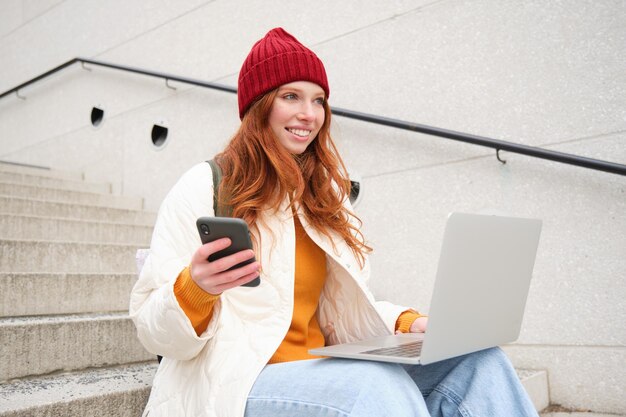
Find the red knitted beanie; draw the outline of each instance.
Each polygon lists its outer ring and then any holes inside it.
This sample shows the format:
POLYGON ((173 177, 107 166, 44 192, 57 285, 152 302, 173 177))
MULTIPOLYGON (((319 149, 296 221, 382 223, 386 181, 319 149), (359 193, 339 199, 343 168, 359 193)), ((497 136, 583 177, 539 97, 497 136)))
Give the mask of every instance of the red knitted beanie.
POLYGON ((294 37, 281 28, 275 28, 268 32, 265 37, 255 43, 241 68, 238 81, 238 94, 239 114, 241 119, 254 101, 267 92, 285 84, 296 81, 309 81, 319 85, 328 97, 329 93, 328 81, 323 63, 314 53, 303 45, 294 37))

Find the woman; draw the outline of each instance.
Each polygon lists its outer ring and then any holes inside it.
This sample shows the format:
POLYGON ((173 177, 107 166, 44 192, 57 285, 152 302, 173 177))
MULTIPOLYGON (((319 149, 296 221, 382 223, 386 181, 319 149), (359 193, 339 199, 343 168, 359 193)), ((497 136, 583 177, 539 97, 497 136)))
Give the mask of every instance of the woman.
POLYGON ((151 352, 163 356, 144 415, 157 416, 430 416, 537 416, 504 354, 496 348, 426 366, 404 366, 372 362, 315 358, 308 353, 309 348, 377 336, 391 331, 420 332, 426 328, 427 318, 408 308, 374 300, 366 285, 369 274, 367 255, 370 250, 359 230, 359 221, 349 206, 347 173, 329 135, 331 115, 328 103, 329 89, 324 66, 317 56, 281 28, 276 28, 254 45, 240 70, 238 96, 241 126, 224 151, 215 158, 224 173, 219 190, 221 204, 232 208, 233 217, 243 218, 250 226, 255 250, 242 251, 216 262, 208 262, 207 257, 231 244, 226 238, 202 246, 195 227, 196 218, 213 214, 212 174, 208 163, 198 164, 183 175, 164 200, 156 224, 150 252, 131 297, 130 312, 143 345, 151 352), (229 268, 256 255, 258 261, 228 272, 229 268), (254 288, 241 286, 260 275, 261 285, 254 288))

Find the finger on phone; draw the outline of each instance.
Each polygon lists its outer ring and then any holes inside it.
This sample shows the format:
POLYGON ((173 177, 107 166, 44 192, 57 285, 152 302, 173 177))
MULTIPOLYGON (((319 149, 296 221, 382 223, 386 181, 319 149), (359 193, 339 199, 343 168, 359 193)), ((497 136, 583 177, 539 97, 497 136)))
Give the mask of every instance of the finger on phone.
POLYGON ((231 245, 231 240, 228 238, 223 238, 207 243, 201 246, 194 254, 191 261, 200 262, 208 262, 208 257, 213 254, 221 250, 225 249, 231 245))
POLYGON ((245 284, 253 280, 259 276, 258 270, 254 272, 246 275, 242 277, 238 278, 233 281, 223 284, 217 287, 220 292, 222 292, 245 284))
POLYGON ((246 284, 259 277, 259 274, 257 270, 256 272, 249 274, 239 279, 240 285, 242 285, 246 284))
POLYGON ((254 257, 254 253, 251 249, 246 249, 233 254, 232 254, 216 260, 210 263, 211 266, 214 273, 218 273, 223 272, 228 270, 234 266, 251 259, 254 257))
POLYGON ((259 262, 255 261, 237 268, 235 269, 225 271, 216 275, 217 281, 221 285, 228 285, 232 284, 234 286, 242 285, 237 282, 245 278, 249 278, 250 275, 258 276, 259 274, 260 266, 259 262))

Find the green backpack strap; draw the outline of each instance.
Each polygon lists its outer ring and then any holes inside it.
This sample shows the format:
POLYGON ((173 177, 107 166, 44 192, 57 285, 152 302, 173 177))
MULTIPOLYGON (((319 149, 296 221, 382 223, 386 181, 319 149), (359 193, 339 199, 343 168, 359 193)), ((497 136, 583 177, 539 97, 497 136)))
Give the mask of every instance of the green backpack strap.
POLYGON ((212 171, 213 183, 214 196, 213 197, 213 204, 214 212, 216 217, 232 217, 232 207, 228 206, 223 207, 219 205, 219 200, 218 196, 219 188, 222 178, 222 172, 221 168, 214 159, 206 161, 210 166, 212 171))

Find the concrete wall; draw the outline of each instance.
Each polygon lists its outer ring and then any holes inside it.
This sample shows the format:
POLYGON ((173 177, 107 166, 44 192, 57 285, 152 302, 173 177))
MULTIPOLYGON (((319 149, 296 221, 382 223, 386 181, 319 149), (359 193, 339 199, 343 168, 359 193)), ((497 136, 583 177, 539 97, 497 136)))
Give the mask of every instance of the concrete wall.
MULTIPOLYGON (((316 51, 325 63, 330 79, 332 105, 626 164, 626 4, 622 1, 436 1, 344 2, 210 1, 103 2, 74 0, 37 2, 14 0, 0 3, 0 92, 78 55, 235 86, 238 70, 252 43, 274 26, 282 26, 316 51)), ((349 166, 363 177, 364 198, 358 207, 367 235, 374 247, 372 289, 381 298, 428 309, 445 217, 451 211, 489 211, 543 218, 544 227, 521 338, 506 349, 517 366, 549 370, 551 401, 570 407, 609 412, 625 412, 626 364, 626 182, 623 177, 502 152, 507 164, 500 164, 491 150, 432 137, 336 118, 334 134, 349 166)), ((87 179, 112 181, 116 193, 145 196, 147 209, 156 210, 165 192, 188 166, 210 157, 222 147, 237 126, 236 96, 173 83, 170 90, 163 81, 99 68, 83 69, 78 65, 19 92, 26 100, 11 96, 0 99, 0 160, 82 171, 87 179), (166 145, 156 150, 149 137, 155 122, 170 128, 166 145), (104 122, 96 129, 88 122, 92 106, 105 109, 104 122)))

